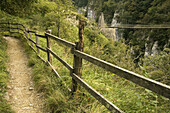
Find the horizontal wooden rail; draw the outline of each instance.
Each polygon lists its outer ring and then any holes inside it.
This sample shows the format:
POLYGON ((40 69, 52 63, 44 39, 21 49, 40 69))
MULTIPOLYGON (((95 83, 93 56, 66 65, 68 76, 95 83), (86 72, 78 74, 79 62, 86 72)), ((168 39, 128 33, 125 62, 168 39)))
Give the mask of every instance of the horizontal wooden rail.
POLYGON ((25 28, 26 28, 23 24, 15 23, 9 23, 12 25, 19 25, 25 28))
POLYGON ((9 27, 1 26, 0 27, 2 29, 9 29, 9 27))
MULTIPOLYGON (((53 71, 62 82, 63 80, 56 70, 55 69, 50 63, 51 62, 47 61, 47 64, 51 67, 53 71)), ((63 82, 64 86, 68 89, 69 92, 71 92, 71 89, 67 87, 69 86, 65 85, 67 84, 63 82)))
POLYGON ((58 78, 62 78, 61 77, 55 69, 50 63, 48 60, 47 63, 52 69, 54 71, 58 78))
POLYGON ((24 29, 23 32, 25 35, 23 35, 28 41, 29 39, 29 38, 27 33, 24 29))
POLYGON ((5 28, 0 27, 0 31, 6 31, 5 28))
POLYGON ((7 27, 1 26, 0 27, 1 28, 5 28, 7 27))
POLYGON ((55 54, 57 53, 55 53, 51 50, 48 48, 46 49, 57 59, 69 70, 72 71, 73 69, 74 68, 67 63, 67 62, 62 59, 57 55, 55 54))
POLYGON ((79 77, 75 74, 73 72, 71 75, 73 79, 77 82, 83 87, 93 96, 100 102, 108 109, 112 112, 115 113, 125 113, 121 110, 116 106, 105 98, 99 93, 90 86, 79 77))
POLYGON ((36 34, 35 32, 35 35, 42 38, 46 38, 46 36, 44 35, 36 34))
POLYGON ((44 34, 55 40, 59 42, 64 44, 65 45, 69 47, 73 47, 71 48, 75 47, 75 44, 60 38, 51 34, 47 33, 44 34))
POLYGON ((36 44, 36 42, 29 38, 28 39, 28 40, 35 44, 36 44))
POLYGON ((9 24, 7 23, 0 23, 1 24, 9 24))
POLYGON ((36 33, 36 31, 27 30, 28 33, 36 33))
MULTIPOLYGON (((37 55, 39 59, 40 58, 45 64, 47 62, 39 55, 37 55)), ((37 53, 37 52, 36 51, 36 53, 37 53)))
POLYGON ((43 48, 38 45, 35 46, 45 52, 47 52, 47 50, 43 48))
POLYGON ((22 25, 24 24, 14 23, 0 23, 1 24, 3 24, 10 25, 8 24, 13 25, 17 25, 22 26, 25 30, 26 28, 26 26, 22 25))
POLYGON ((7 27, 7 28, 14 29, 19 29, 17 28, 11 27, 7 27))
POLYGON ((19 28, 7 27, 8 28, 13 29, 17 29, 23 31, 23 29, 19 28))
POLYGON ((17 29, 22 31, 24 30, 18 27, 17 29))
POLYGON ((9 33, 19 33, 17 32, 12 32, 12 31, 9 33))
POLYGON ((36 54, 37 52, 32 46, 28 44, 33 50, 36 54))
POLYGON ((168 98, 170 98, 170 86, 166 85, 161 83, 145 77, 141 75, 135 73, 122 68, 114 65, 105 61, 92 56, 85 53, 81 52, 77 50, 73 50, 72 53, 77 56, 86 60, 90 62, 107 70, 122 77, 135 83, 156 93, 168 98))

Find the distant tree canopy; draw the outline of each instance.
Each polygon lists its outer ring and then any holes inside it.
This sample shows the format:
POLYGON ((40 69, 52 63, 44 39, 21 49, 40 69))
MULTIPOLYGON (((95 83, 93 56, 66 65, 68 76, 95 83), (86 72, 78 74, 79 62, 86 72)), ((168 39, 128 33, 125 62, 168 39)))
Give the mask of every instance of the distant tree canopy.
POLYGON ((31 12, 31 5, 35 2, 37 2, 37 0, 23 0, 25 1, 21 0, 1 0, 0 5, 0 9, 5 12, 12 15, 19 16, 23 16, 31 12))
POLYGON ((88 5, 88 0, 73 0, 75 5, 79 7, 84 7, 88 5))
POLYGON ((145 23, 143 24, 152 23, 157 23, 157 24, 170 22, 170 4, 169 0, 73 0, 78 7, 83 7, 87 6, 96 11, 96 16, 99 17, 102 11, 104 13, 105 19, 108 24, 110 24, 114 15, 115 10, 119 11, 120 15, 120 20, 118 20, 122 23, 130 23, 128 24, 137 23, 145 23))
MULTIPOLYGON (((104 13, 105 21, 108 25, 110 25, 112 21, 115 12, 119 13, 118 23, 119 22, 123 24, 170 24, 170 4, 169 0, 83 0, 84 2, 81 0, 73 0, 78 7, 87 6, 94 10, 96 15, 96 23, 102 11, 104 13)), ((130 46, 134 46, 136 54, 135 56, 137 56, 140 54, 144 55, 145 49, 145 45, 146 43, 150 43, 152 48, 153 42, 158 41, 159 50, 163 50, 166 47, 170 47, 170 43, 169 41, 170 37, 169 33, 170 29, 142 29, 144 30, 138 29, 140 30, 134 29, 124 29, 123 32, 123 39, 124 37, 126 43, 132 45, 130 46)))
POLYGON ((68 9, 66 10, 72 9, 72 0, 1 0, 0 5, 0 10, 5 12, 11 15, 15 16, 24 17, 29 16, 36 13, 42 13, 43 16, 44 14, 44 13, 48 12, 49 8, 51 9, 55 9, 52 7, 59 7, 60 10, 62 6, 64 10, 68 9), (50 5, 50 7, 47 6, 50 5), (37 10, 39 11, 36 11, 37 10))

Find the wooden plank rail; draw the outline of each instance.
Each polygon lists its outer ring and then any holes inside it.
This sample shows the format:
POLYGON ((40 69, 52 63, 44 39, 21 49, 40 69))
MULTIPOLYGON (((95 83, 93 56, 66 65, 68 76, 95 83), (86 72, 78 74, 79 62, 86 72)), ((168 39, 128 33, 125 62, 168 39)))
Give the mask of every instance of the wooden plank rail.
POLYGON ((36 42, 29 38, 28 40, 35 44, 36 46, 36 42))
MULTIPOLYGON (((18 25, 20 25, 20 24, 14 24, 14 25, 17 25, 17 27, 15 28, 15 27, 6 27, 6 26, 0 26, 0 28, 3 28, 4 29, 4 28, 8 28, 8 29, 16 29, 16 30, 25 31, 21 28, 18 25)), ((2 23, 2 24, 6 24, 6 23, 2 23)), ((13 24, 10 24, 13 25, 13 24)), ((1 23, 0 24, 1 25, 1 23)), ((23 26, 22 27, 23 27, 23 26)), ((25 27, 25 26, 24 26, 25 27)), ((25 28, 24 29, 25 29, 25 28)), ((19 31, 18 31, 19 32, 19 31)), ((14 32, 13 33, 14 33, 14 32)))
POLYGON ((47 51, 48 51, 57 59, 69 70, 72 71, 73 69, 74 68, 67 63, 67 62, 62 59, 57 55, 56 54, 56 53, 51 50, 48 48, 47 47, 47 51))
POLYGON ((51 34, 47 33, 45 33, 46 35, 55 40, 61 43, 62 43, 67 46, 72 48, 75 47, 75 44, 60 38, 51 34))
POLYGON ((19 28, 16 29, 23 31, 23 29, 19 28))
POLYGON ((47 50, 43 48, 38 45, 35 46, 45 52, 47 52, 47 50))
POLYGON ((19 29, 17 28, 11 27, 7 27, 7 28, 14 29, 19 29))
MULTIPOLYGON (((37 52, 28 42, 28 44, 34 51, 42 61, 48 64, 52 69, 58 78, 59 78, 63 81, 59 74, 58 73, 55 69, 52 64, 52 56, 56 58, 59 61, 69 70, 70 70, 70 75, 72 78, 72 82, 76 88, 77 83, 81 85, 84 88, 94 97, 109 110, 112 112, 117 113, 123 113, 123 111, 119 109, 119 108, 109 101, 94 89, 84 81, 81 78, 81 72, 82 70, 81 69, 79 74, 77 70, 75 72, 76 68, 81 68, 82 64, 82 59, 86 60, 100 67, 104 68, 104 69, 113 73, 128 80, 133 82, 138 85, 150 90, 156 93, 165 97, 170 98, 170 86, 161 83, 145 77, 143 76, 117 66, 110 63, 87 54, 83 52, 83 48, 84 44, 83 45, 84 37, 83 39, 84 29, 84 24, 80 24, 79 27, 79 38, 80 38, 79 42, 75 44, 71 42, 65 40, 51 34, 49 33, 51 32, 46 32, 45 35, 41 35, 34 31, 28 30, 27 29, 24 25, 20 24, 16 23, 1 23, 6 25, 8 26, 0 26, 0 28, 8 28, 7 31, 11 32, 10 29, 14 29, 23 31, 23 37, 28 41, 36 45, 37 48, 37 52), (51 48, 51 43, 50 39, 52 39, 56 41, 65 45, 66 46, 71 48, 71 52, 74 56, 74 63, 73 67, 57 55, 51 48), (39 42, 38 37, 45 38, 46 38, 47 42, 47 46, 46 49, 43 48, 39 46, 39 42), (39 54, 39 49, 47 53, 47 61, 44 60, 39 54), (33 33, 36 37, 36 42, 29 37, 28 34, 33 33), (11 27, 11 25, 17 25, 17 27, 18 28, 11 27), (21 25, 23 28, 18 27, 18 25, 21 25), (79 64, 81 65, 75 65, 77 64, 75 63, 79 64)), ((75 92, 73 87, 72 90, 66 86, 65 82, 64 85, 69 91, 70 92, 75 92)), ((127 28, 137 28, 140 26, 127 26, 127 28)), ((159 26, 155 26, 152 28, 159 28, 159 26)), ((121 28, 121 26, 116 26, 116 28, 121 28)), ((149 26, 143 26, 144 29, 146 27, 149 28, 149 26)), ((142 28, 142 26, 139 27, 142 28)), ((170 28, 170 27, 166 27, 169 28, 170 28)))
POLYGON ((145 77, 141 75, 135 73, 122 68, 112 64, 105 61, 92 56, 85 53, 81 52, 77 50, 73 50, 72 53, 77 56, 82 58, 90 62, 107 70, 122 77, 135 83, 143 87, 148 89, 161 95, 165 97, 170 98, 170 86, 166 85, 161 83, 145 77))
POLYGON ((9 33, 19 33, 17 32, 9 31, 11 32, 9 33))
POLYGON ((7 28, 10 29, 8 28, 13 29, 24 30, 20 28, 8 27, 0 27, 1 28, 7 28))
MULTIPOLYGON (((26 28, 26 26, 22 25, 24 24, 14 23, 10 23, 12 25, 17 25, 22 26, 25 30, 26 28)), ((4 25, 10 24, 8 23, 0 23, 1 24, 6 24, 4 25)))
POLYGON ((39 59, 40 58, 45 64, 47 62, 39 55, 37 55, 39 59))
POLYGON ((36 33, 36 31, 27 30, 28 33, 36 33))
MULTIPOLYGON (((55 69, 50 63, 50 62, 47 61, 47 64, 51 67, 53 71, 60 80, 63 81, 63 79, 61 77, 55 69)), ((66 85, 67 84, 63 82, 64 86, 68 89, 69 92, 71 92, 71 89, 66 85)))
POLYGON ((42 38, 46 38, 46 36, 44 35, 36 34, 34 35, 42 38))
POLYGON ((112 112, 115 113, 125 113, 121 110, 116 106, 105 98, 103 97, 105 96, 103 96, 95 90, 89 85, 85 82, 78 76, 76 74, 72 73, 71 75, 73 79, 77 82, 84 88, 93 96, 101 103, 108 109, 112 112))
POLYGON ((28 44, 33 50, 36 54, 37 52, 32 46, 28 44))
POLYGON ((38 34, 38 32, 36 30, 35 36, 36 36, 36 44, 37 50, 37 54, 39 54, 39 48, 41 48, 41 50, 44 49, 40 47, 39 44, 39 39, 37 35, 36 34, 38 34), (39 46, 39 47, 38 48, 38 46, 39 46))
MULTIPOLYGON (((47 36, 46 40, 47 44, 47 48, 51 49, 51 40, 49 36, 45 34, 46 38, 47 36)), ((47 58, 50 63, 51 65, 52 63, 52 56, 50 52, 48 50, 47 52, 47 58)), ((47 33, 51 34, 51 30, 46 30, 46 34, 47 33)))

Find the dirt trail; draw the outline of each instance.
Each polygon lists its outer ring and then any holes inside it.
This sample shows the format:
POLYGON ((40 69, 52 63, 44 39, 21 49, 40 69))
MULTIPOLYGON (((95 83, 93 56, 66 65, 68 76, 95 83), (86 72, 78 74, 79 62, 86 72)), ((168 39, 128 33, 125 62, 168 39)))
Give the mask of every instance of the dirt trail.
POLYGON ((18 39, 10 37, 5 37, 6 41, 7 39, 8 46, 7 53, 9 57, 8 68, 9 73, 10 71, 11 78, 8 85, 8 94, 7 99, 11 105, 12 109, 17 113, 43 113, 42 109, 43 105, 42 100, 41 102, 40 97, 41 95, 36 93, 36 91, 34 91, 32 77, 31 79, 32 70, 29 66, 28 68, 28 59, 25 53, 24 52, 24 48, 23 48, 21 43, 18 39))

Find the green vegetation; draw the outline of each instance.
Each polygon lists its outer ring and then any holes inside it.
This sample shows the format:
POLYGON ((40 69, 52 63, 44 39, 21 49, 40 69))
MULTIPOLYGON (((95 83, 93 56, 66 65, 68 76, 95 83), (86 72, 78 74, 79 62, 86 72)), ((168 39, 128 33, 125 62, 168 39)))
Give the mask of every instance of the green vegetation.
POLYGON ((170 85, 170 80, 169 82, 170 74, 170 54, 169 56, 170 52, 170 50, 168 47, 167 49, 163 49, 165 50, 160 53, 160 54, 153 57, 154 56, 150 56, 149 58, 144 59, 144 62, 146 62, 145 66, 142 68, 146 71, 145 73, 147 74, 147 78, 148 77, 161 82, 165 84, 170 85))
POLYGON ((24 2, 21 0, 1 0, 0 7, 1 10, 6 12, 7 13, 15 16, 19 16, 22 17, 27 16, 32 13, 32 4, 38 0, 25 0, 24 2), (26 13, 23 13, 24 12, 26 13))
POLYGON ((5 96, 7 92, 6 93, 7 87, 7 83, 9 78, 9 74, 7 70, 6 69, 6 65, 8 58, 6 53, 7 45, 6 41, 5 40, 1 34, 0 35, 0 46, 1 44, 0 49, 0 112, 3 113, 12 113, 12 111, 10 107, 5 98, 5 96))
MULTIPOLYGON (((139 36, 141 31, 135 30, 125 30, 123 34, 128 34, 119 42, 113 42, 105 37, 96 26, 95 23, 87 22, 85 28, 85 45, 84 52, 119 66, 167 84, 169 84, 169 65, 165 65, 170 63, 169 56, 169 50, 165 49, 161 54, 150 58, 151 59, 144 59, 141 56, 137 63, 135 57, 144 52, 145 40, 139 36), (137 54, 132 56, 130 49, 133 45, 137 54), (143 66, 143 62, 145 62, 145 66, 143 66)), ((29 66, 33 67, 33 76, 36 89, 43 94, 46 101, 46 107, 47 111, 54 112, 110 112, 97 101, 83 88, 79 88, 74 97, 72 97, 63 84, 67 83, 67 87, 71 88, 72 84, 71 80, 70 73, 60 62, 53 58, 53 65, 63 80, 58 79, 52 71, 50 67, 37 58, 35 53, 25 44, 27 53, 28 53, 30 59, 29 66)), ((82 79, 103 95, 117 106, 124 111, 129 113, 134 112, 162 112, 169 113, 170 100, 140 87, 135 84, 102 69, 86 61, 83 61, 83 72, 82 79)), ((0 14, 0 20, 5 21, 11 21, 23 23, 28 26, 28 29, 39 31, 39 34, 44 34, 44 30, 51 29, 53 34, 71 42, 75 42, 78 41, 78 29, 76 26, 77 20, 74 11, 76 11, 71 0, 54 0, 53 2, 46 0, 41 0, 38 2, 31 2, 28 8, 31 8, 32 13, 25 11, 25 8, 22 12, 24 13, 10 13, 4 10, 0 14)), ((92 4, 98 15, 102 11, 109 15, 105 20, 109 23, 119 3, 121 3, 122 10, 128 7, 128 12, 122 13, 125 15, 120 15, 122 19, 126 19, 127 16, 125 14, 134 16, 128 19, 135 23, 144 18, 139 15, 135 21, 135 15, 141 11, 140 8, 135 13, 131 12, 131 8, 136 8, 138 1, 129 1, 121 0, 120 2, 116 0, 99 0, 98 4, 92 4), (134 7, 129 7, 132 2, 134 3, 134 7)), ((73 56, 70 52, 69 48, 55 41, 52 41, 52 50, 71 65, 73 65, 73 56)), ((162 36, 162 43, 167 41, 168 34, 156 37, 154 40, 158 40, 162 36)), ((147 30, 142 31, 150 36, 155 36, 156 30, 151 31, 147 30)), ((46 40, 39 38, 39 43, 41 47, 46 47, 46 40)), ((75 0, 75 4, 82 6, 86 6, 90 2, 84 0, 83 4, 75 0)), ((46 60, 47 58, 46 53, 41 51, 39 55, 46 60)), ((150 1, 142 3, 149 4, 152 2, 150 1)), ((32 37, 35 42, 35 37, 32 33, 32 37)), ((23 37, 18 35, 13 34, 13 36, 23 37)), ((160 32, 164 33, 164 29, 159 31, 160 32)), ((150 7, 154 5, 144 5, 150 7)), ((124 20, 120 21, 124 24, 124 20)), ((24 39, 23 43, 27 43, 24 39)), ((144 12, 148 14, 148 11, 144 12)))
MULTIPOLYGON (((94 11, 95 11, 96 22, 98 22, 99 17, 103 11, 104 15, 106 24, 110 26, 111 23, 115 12, 119 14, 116 18, 118 22, 118 23, 125 24, 145 24, 149 25, 156 24, 170 24, 170 13, 169 15, 170 9, 169 10, 170 4, 169 0, 118 0, 83 0, 85 2, 81 2, 82 0, 72 0, 74 1, 76 6, 79 7, 89 7, 94 11)), ((170 47, 169 43, 170 35, 169 36, 170 30, 168 29, 137 29, 125 29, 122 31, 123 35, 123 39, 124 39, 126 44, 131 45, 129 46, 135 50, 133 50, 134 52, 133 57, 136 59, 135 62, 139 62, 140 58, 144 58, 144 56, 146 49, 145 44, 147 43, 148 45, 152 47, 154 43, 154 42, 158 41, 158 46, 157 50, 159 51, 163 51, 165 49, 163 48, 168 48, 170 47)), ((149 48, 151 54, 151 47, 150 49, 149 48)))

